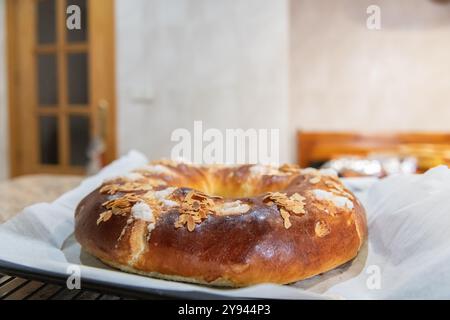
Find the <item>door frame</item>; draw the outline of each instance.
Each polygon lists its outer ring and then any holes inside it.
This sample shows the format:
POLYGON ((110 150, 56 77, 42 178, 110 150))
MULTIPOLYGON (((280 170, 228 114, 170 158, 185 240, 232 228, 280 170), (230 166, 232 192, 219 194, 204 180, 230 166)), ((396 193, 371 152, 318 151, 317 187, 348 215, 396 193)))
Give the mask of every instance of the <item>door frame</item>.
MULTIPOLYGON (((107 147, 103 156, 103 165, 112 162, 116 157, 117 148, 116 127, 116 92, 115 69, 115 35, 114 0, 89 0, 88 18, 89 24, 88 32, 90 60, 89 73, 89 86, 91 98, 89 108, 92 108, 91 128, 91 135, 101 135, 107 147), (102 102, 105 98, 108 104, 106 127, 100 130, 98 121, 99 117, 104 117, 102 102), (102 85, 99 90, 92 90, 93 83, 102 85), (102 79, 108 79, 108 81, 97 81, 98 76, 102 79)), ((54 170, 50 167, 37 171, 24 165, 24 152, 25 144, 36 143, 35 139, 31 141, 24 141, 23 129, 35 130, 36 128, 23 128, 23 117, 32 115, 21 114, 24 108, 20 101, 21 94, 18 76, 21 67, 18 63, 19 59, 19 37, 27 35, 20 34, 18 0, 6 0, 6 41, 7 79, 9 139, 9 176, 13 177, 24 174, 41 173, 61 173, 61 170, 54 170)), ((84 170, 73 169, 62 172, 68 174, 83 174, 84 170)), ((35 70, 29 70, 31 76, 35 76, 35 70)), ((20 0, 24 1, 40 1, 38 0, 20 0)), ((30 91, 38 88, 29 88, 30 91)))

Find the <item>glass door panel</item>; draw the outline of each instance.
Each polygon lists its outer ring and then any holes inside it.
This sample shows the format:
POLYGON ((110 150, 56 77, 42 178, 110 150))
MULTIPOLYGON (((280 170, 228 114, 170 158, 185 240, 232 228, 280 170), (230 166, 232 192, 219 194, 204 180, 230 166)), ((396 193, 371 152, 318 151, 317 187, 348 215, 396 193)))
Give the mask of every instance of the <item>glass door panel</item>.
POLYGON ((36 121, 39 143, 40 165, 53 166, 63 170, 74 167, 85 167, 88 163, 87 151, 89 146, 92 134, 90 125, 92 114, 89 101, 89 67, 88 63, 89 45, 87 38, 87 10, 88 1, 84 0, 37 0, 35 4, 38 29, 35 47, 37 63, 37 109, 38 117, 36 121), (80 29, 69 30, 66 23, 69 16, 66 11, 69 5, 76 5, 81 17, 80 29))
POLYGON ((37 43, 42 45, 43 44, 54 44, 56 41, 56 13, 55 15, 56 5, 55 0, 39 0, 37 3, 37 43))
POLYGON ((115 159, 114 94, 114 0, 12 0, 7 2, 8 49, 12 51, 8 56, 8 64, 11 68, 11 111, 11 132, 11 170, 13 176, 31 173, 59 173, 84 174, 89 163, 88 149, 92 141, 102 141, 105 148, 98 148, 95 158, 95 163, 105 164, 115 159), (80 28, 70 29, 70 18, 75 14, 80 13, 80 28), (99 126, 104 126, 105 130, 100 130, 99 126), (77 6, 72 8, 68 11, 68 6, 77 6), (108 107, 102 109, 101 105, 108 107))
POLYGON ((71 105, 84 105, 84 107, 87 107, 88 101, 88 90, 89 86, 88 81, 88 58, 87 53, 83 52, 84 53, 69 53, 67 56, 67 77, 68 103, 71 105))
POLYGON ((55 53, 44 54, 37 54, 37 71, 38 93, 38 104, 41 108, 41 106, 48 106, 55 107, 58 103, 58 95, 57 58, 55 53))
POLYGON ((40 149, 40 163, 50 165, 55 165, 59 163, 59 150, 58 119, 53 116, 39 116, 39 137, 40 141, 39 145, 40 149))
POLYGON ((87 149, 89 145, 90 141, 90 121, 89 117, 85 116, 70 116, 69 122, 70 140, 70 164, 74 166, 83 166, 87 165, 88 160, 88 156, 87 149))
POLYGON ((88 8, 86 0, 67 0, 67 6, 74 5, 78 6, 80 8, 81 18, 80 29, 75 28, 67 31, 66 35, 67 35, 66 41, 69 43, 82 42, 86 42, 88 33, 88 8))

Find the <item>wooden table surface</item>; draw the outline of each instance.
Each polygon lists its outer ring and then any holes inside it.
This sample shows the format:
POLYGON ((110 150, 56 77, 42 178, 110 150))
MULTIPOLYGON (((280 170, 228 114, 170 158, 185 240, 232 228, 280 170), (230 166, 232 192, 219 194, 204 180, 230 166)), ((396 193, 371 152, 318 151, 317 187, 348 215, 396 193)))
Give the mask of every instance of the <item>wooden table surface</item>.
POLYGON ((41 202, 51 202, 55 200, 63 194, 79 185, 84 178, 80 176, 54 175, 29 175, 16 178, 10 180, 0 181, 0 224, 13 217, 23 209, 30 205, 41 202))
MULTIPOLYGON (((0 182, 0 224, 13 217, 25 207, 38 202, 51 202, 64 193, 74 188, 82 181, 83 177, 75 176, 47 175, 31 175, 0 182)), ((127 297, 113 295, 106 292, 96 292, 88 290, 69 290, 63 285, 38 281, 14 276, 6 275, 0 272, 0 299, 11 300, 25 299, 38 300, 56 299, 73 300, 91 299, 100 300, 109 300, 130 299, 127 297)))

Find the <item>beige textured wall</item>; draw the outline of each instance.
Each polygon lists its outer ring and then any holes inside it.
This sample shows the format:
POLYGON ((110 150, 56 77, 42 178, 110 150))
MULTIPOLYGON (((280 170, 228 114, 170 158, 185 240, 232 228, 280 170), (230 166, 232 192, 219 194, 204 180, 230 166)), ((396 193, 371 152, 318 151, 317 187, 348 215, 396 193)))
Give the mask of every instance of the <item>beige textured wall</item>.
POLYGON ((290 72, 290 91, 292 128, 332 130, 364 130, 369 131, 392 130, 450 130, 450 1, 414 0, 291 0, 290 39, 291 43, 290 72), (381 31, 371 31, 366 28, 367 8, 371 3, 381 7, 381 31))
POLYGON ((119 151, 123 153, 132 148, 142 150, 151 158, 170 157, 170 151, 175 144, 170 141, 171 132, 177 128, 193 129, 193 120, 203 120, 205 129, 212 127, 222 130, 226 128, 279 128, 281 136, 281 161, 285 161, 289 156, 287 137, 290 132, 288 114, 288 0, 233 0, 221 1, 199 0, 116 0, 118 119, 119 151))

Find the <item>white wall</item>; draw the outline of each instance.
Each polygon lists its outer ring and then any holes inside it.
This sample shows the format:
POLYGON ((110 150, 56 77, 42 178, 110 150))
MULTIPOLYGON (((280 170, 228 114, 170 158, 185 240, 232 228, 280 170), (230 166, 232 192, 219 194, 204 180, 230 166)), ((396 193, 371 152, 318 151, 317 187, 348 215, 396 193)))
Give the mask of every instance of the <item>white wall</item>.
POLYGON ((5 19, 5 0, 0 0, 0 181, 8 177, 9 176, 8 169, 8 143, 7 132, 8 128, 7 115, 6 84, 6 60, 5 29, 6 22, 5 19))
POLYGON ((288 1, 258 0, 235 0, 221 1, 199 0, 116 0, 116 25, 118 117, 118 136, 120 154, 134 147, 143 151, 151 158, 169 157, 173 144, 170 140, 171 132, 178 127, 192 130, 194 120, 203 120, 205 127, 224 128, 279 128, 281 132, 281 162, 290 157, 287 139, 291 138, 288 123, 288 1))
POLYGON ((314 130, 353 130, 376 131, 413 130, 450 130, 450 2, 425 0, 291 0, 291 26, 290 30, 291 48, 290 68, 291 72, 290 86, 291 116, 293 127, 314 130), (381 30, 373 31, 366 28, 366 8, 373 3, 381 8, 381 30))

